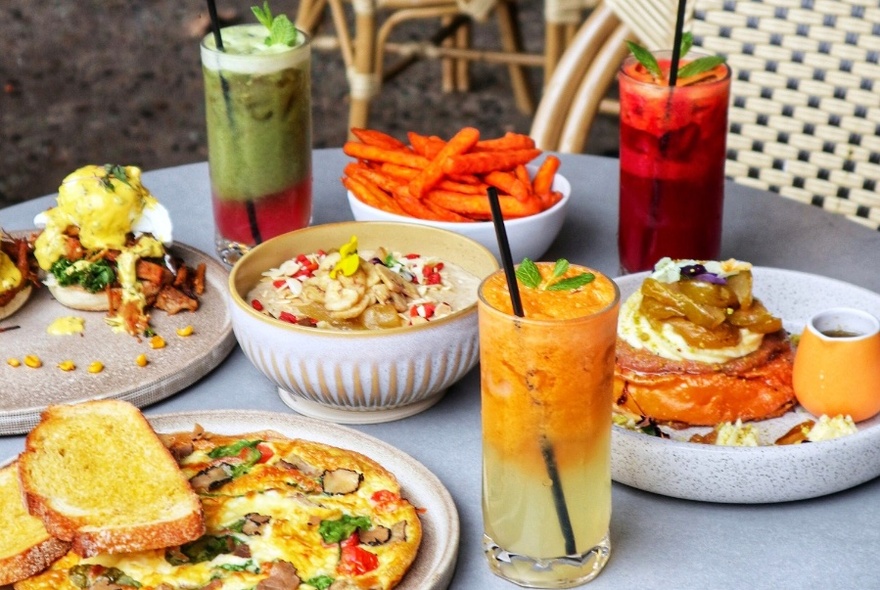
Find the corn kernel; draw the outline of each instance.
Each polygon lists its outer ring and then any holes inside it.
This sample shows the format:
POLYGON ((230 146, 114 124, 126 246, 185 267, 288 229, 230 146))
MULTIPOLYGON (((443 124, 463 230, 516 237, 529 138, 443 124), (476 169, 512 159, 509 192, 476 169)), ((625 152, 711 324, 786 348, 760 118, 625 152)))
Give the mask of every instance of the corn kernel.
POLYGON ((176 333, 182 337, 187 337, 193 334, 194 330, 193 325, 188 325, 184 327, 176 329, 176 333))
POLYGON ((145 354, 141 354, 136 357, 135 361, 137 365, 141 367, 144 367, 149 363, 145 354))
POLYGON ((42 361, 38 356, 34 355, 26 355, 24 358, 24 364, 31 368, 38 368, 42 366, 42 361))
POLYGON ((72 360, 66 360, 61 362, 57 365, 60 370, 68 372, 75 370, 76 366, 72 360))
POLYGON ((160 349, 165 347, 166 345, 165 339, 158 335, 151 337, 149 342, 149 346, 153 349, 160 349))
POLYGON ((99 373, 103 371, 104 367, 103 363, 99 361, 93 361, 88 367, 88 372, 94 374, 99 373))
POLYGON ((9 366, 14 367, 18 367, 22 364, 21 363, 18 358, 10 357, 6 361, 9 366))

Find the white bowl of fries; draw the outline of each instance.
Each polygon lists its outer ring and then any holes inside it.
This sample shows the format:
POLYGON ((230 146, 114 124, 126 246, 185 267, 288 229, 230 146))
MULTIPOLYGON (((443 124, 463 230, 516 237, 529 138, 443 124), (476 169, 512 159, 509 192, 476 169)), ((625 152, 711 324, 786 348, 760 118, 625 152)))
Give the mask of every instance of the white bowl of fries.
POLYGON ((341 423, 374 423, 398 419, 423 411, 439 401, 447 389, 475 367, 479 357, 475 285, 471 297, 438 320, 388 328, 346 330, 303 322, 293 323, 268 316, 252 304, 254 289, 267 276, 275 283, 272 271, 302 254, 324 251, 331 253, 356 235, 358 253, 370 258, 379 247, 397 253, 418 253, 423 257, 451 263, 479 280, 498 269, 498 262, 488 250, 460 234, 413 224, 374 222, 345 222, 309 227, 273 238, 251 250, 233 267, 229 279, 232 328, 245 355, 276 387, 285 404, 301 414, 341 423))
POLYGON ((478 131, 466 127, 447 142, 441 139, 410 134, 410 146, 375 131, 345 144, 344 152, 357 160, 347 165, 342 182, 348 190, 348 198, 353 217, 359 221, 389 221, 414 223, 452 231, 471 238, 499 256, 496 236, 489 206, 488 191, 491 186, 497 190, 514 262, 525 258, 538 259, 547 251, 562 227, 571 195, 571 185, 558 171, 560 160, 555 156, 540 153, 529 136, 510 133, 501 138, 472 142, 478 131), (466 139, 470 132, 470 147, 447 156, 438 150, 466 139))

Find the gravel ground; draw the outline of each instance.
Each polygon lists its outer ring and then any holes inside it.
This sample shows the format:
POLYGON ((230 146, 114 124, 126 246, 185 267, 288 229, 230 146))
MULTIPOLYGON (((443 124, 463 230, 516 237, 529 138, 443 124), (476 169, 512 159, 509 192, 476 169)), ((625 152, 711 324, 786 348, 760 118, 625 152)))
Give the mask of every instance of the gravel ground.
MULTIPOLYGON (((56 191, 63 177, 81 165, 107 162, 138 165, 145 170, 206 160, 203 95, 198 43, 209 27, 205 2, 160 0, 138 3, 121 0, 40 0, 5 0, 0 7, 3 30, 0 42, 0 207, 56 191)), ((509 130, 527 133, 532 119, 516 110, 505 68, 487 64, 473 64, 471 92, 450 94, 441 92, 437 61, 421 61, 384 86, 371 115, 370 126, 404 139, 407 129, 448 137, 465 124, 477 127, 485 137, 498 136, 509 130)), ((315 148, 341 146, 346 136, 348 101, 342 61, 337 52, 313 53, 313 133, 315 148)), ((544 41, 540 0, 521 0, 520 18, 527 51, 540 52, 544 41)), ((229 23, 254 20, 248 7, 255 2, 218 0, 219 11, 229 23)), ((590 152, 615 153, 616 123, 600 122, 590 152)), ((474 27, 474 46, 497 49, 497 32, 493 20, 474 27)), ((294 14, 297 0, 272 0, 273 11, 294 14)), ((419 27, 401 28, 399 39, 418 35, 419 27)), ((530 72, 535 89, 541 88, 540 70, 530 72)))

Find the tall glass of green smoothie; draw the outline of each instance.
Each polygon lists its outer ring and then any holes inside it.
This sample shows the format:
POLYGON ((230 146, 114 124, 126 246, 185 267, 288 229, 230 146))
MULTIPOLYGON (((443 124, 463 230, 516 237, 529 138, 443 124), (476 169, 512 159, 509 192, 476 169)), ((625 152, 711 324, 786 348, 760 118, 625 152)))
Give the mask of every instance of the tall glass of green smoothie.
POLYGON ((301 31, 296 32, 290 43, 267 43, 267 28, 259 23, 222 28, 222 50, 218 48, 215 36, 207 35, 200 44, 205 88, 207 132, 212 201, 216 230, 216 246, 218 254, 225 263, 232 264, 251 247, 274 236, 307 226, 310 221, 312 208, 310 58, 309 38, 301 31))

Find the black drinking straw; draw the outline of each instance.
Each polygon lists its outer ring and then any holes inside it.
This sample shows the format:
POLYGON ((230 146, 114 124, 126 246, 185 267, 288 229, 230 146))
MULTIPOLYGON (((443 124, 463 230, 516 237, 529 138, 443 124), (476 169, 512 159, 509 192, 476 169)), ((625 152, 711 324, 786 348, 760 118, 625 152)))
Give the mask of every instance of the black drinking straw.
MULTIPOLYGON (((679 0, 678 3, 669 75, 669 91, 665 113, 665 119, 668 123, 671 112, 674 88, 677 82, 678 70, 681 54, 681 43, 683 35, 683 30, 686 5, 687 0, 679 0)), ((655 177, 653 184, 650 211, 650 218, 655 225, 657 221, 660 195, 659 179, 655 177)), ((660 137, 659 146, 660 154, 664 156, 670 139, 668 132, 660 137)), ((649 238, 652 243, 658 235, 654 230, 649 238)), ((651 244, 644 244, 644 250, 648 251, 652 248, 651 244)))
POLYGON ((679 0, 678 3, 673 45, 670 67, 669 80, 669 86, 674 87, 677 81, 678 67, 681 56, 681 43, 682 39, 686 5, 687 0, 679 0))
MULTIPOLYGON (((567 505, 563 491, 552 445, 546 436, 541 434, 541 451, 551 483, 552 492, 554 503, 564 540, 566 555, 574 555, 576 551, 576 543, 567 505)), ((510 294, 514 314, 518 317, 525 317, 522 305, 504 222, 496 187, 490 187, 487 189, 497 241, 510 294)))
MULTIPOLYGON (((207 0, 208 8, 212 30, 217 50, 221 52, 225 51, 224 49, 215 0, 207 0)), ((254 202, 248 198, 245 204, 252 236, 258 245, 262 242, 261 233, 258 226, 254 202)), ((218 74, 220 81, 230 125, 234 126, 234 121, 231 106, 231 98, 229 94, 229 84, 218 67, 218 74)))

